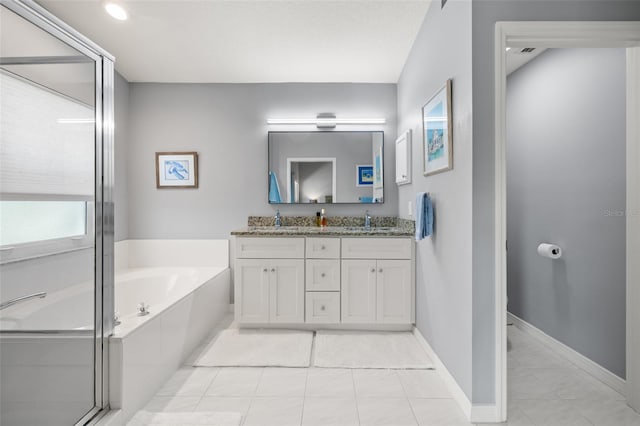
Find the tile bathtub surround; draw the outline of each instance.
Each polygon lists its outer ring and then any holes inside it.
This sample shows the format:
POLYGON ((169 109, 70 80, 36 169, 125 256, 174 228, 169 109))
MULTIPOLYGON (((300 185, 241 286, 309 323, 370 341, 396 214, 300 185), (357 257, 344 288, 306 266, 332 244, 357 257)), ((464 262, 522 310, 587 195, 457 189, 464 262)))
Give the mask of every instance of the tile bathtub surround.
MULTIPOLYGON (((364 226, 364 214, 360 216, 327 216, 328 222, 328 226, 335 227, 351 227, 364 226)), ((316 227, 316 216, 281 216, 282 226, 316 227)), ((404 223, 409 222, 416 223, 413 221, 409 221, 391 216, 371 216, 371 223, 372 227, 400 227, 400 221, 404 222, 402 227, 411 226, 404 223)), ((248 226, 274 226, 274 216, 249 216, 248 221, 248 226)))

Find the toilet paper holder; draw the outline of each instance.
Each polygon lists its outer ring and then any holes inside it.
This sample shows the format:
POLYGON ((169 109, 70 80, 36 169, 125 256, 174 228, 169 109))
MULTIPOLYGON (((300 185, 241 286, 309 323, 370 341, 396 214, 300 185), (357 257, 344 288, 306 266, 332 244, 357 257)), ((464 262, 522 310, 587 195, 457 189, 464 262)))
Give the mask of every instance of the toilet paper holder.
POLYGON ((549 243, 542 243, 538 245, 537 251, 540 256, 552 259, 559 259, 562 255, 562 248, 557 245, 549 243))

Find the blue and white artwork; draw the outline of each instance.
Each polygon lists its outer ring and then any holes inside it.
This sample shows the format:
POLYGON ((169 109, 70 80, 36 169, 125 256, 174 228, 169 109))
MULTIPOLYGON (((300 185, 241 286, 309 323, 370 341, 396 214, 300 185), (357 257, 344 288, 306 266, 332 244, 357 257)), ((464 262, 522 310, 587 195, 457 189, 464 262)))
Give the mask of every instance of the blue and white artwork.
POLYGON ((164 160, 164 176, 165 180, 170 180, 189 181, 189 161, 173 160, 164 160))
POLYGON ((374 174, 372 165, 356 165, 356 186, 360 187, 361 186, 372 186, 374 182, 374 174))
POLYGON ((422 108, 423 124, 423 161, 424 167, 423 174, 426 176, 448 170, 452 169, 452 162, 451 105, 451 80, 448 80, 446 85, 422 108))
POLYGON ((193 152, 158 152, 156 155, 156 182, 157 188, 197 188, 198 184, 197 177, 197 153, 193 152))

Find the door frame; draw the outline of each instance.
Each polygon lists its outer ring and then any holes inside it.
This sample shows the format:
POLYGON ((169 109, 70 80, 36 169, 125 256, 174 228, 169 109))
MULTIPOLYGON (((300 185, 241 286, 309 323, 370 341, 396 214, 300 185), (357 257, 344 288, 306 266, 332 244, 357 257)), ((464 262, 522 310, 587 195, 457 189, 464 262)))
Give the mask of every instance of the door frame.
POLYGON ((640 74, 640 22, 621 21, 617 22, 591 22, 587 21, 553 22, 497 22, 495 28, 494 60, 495 64, 495 203, 494 211, 495 307, 495 394, 497 421, 505 421, 507 417, 507 317, 506 294, 507 290, 506 233, 507 218, 506 213, 506 80, 507 76, 505 51, 507 47, 578 48, 618 47, 627 48, 627 84, 632 83, 627 92, 627 282, 627 375, 627 403, 640 411, 640 363, 630 363, 630 359, 640 359, 640 312, 633 312, 630 306, 640 307, 640 264, 630 260, 640 258, 640 126, 637 119, 640 114, 640 85, 631 76, 640 74))
MULTIPOLYGON (((296 162, 319 163, 332 163, 332 203, 337 203, 337 180, 336 157, 287 157, 287 179, 288 201, 290 203, 296 203, 295 198, 295 194, 291 193, 291 183, 292 185, 291 175, 292 163, 296 162)), ((322 202, 317 202, 320 204, 325 204, 322 202)))

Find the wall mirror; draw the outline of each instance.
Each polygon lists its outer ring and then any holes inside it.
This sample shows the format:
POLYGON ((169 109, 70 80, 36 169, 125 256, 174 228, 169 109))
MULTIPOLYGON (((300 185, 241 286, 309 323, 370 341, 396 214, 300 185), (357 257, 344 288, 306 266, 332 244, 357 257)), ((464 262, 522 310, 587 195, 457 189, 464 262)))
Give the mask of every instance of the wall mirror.
POLYGON ((316 203, 324 204, 337 203, 384 203, 384 176, 383 172, 384 136, 383 131, 317 131, 315 132, 268 132, 268 165, 269 169, 268 196, 269 203, 303 204, 316 203))

